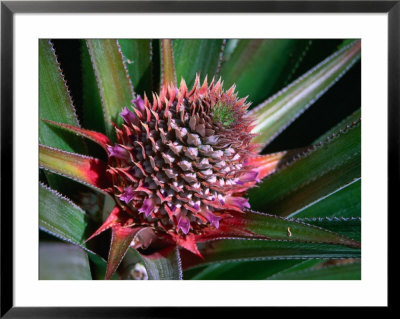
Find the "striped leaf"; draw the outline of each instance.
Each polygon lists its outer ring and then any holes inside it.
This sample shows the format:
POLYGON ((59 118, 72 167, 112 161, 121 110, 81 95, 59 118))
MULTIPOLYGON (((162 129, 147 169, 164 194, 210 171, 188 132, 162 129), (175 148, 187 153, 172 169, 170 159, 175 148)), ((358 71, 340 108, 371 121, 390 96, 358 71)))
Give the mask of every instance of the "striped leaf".
POLYGON ((107 39, 91 39, 86 41, 96 77, 104 113, 107 136, 111 137, 114 136, 114 129, 111 122, 121 125, 123 122, 119 114, 125 106, 131 105, 131 101, 134 94, 133 88, 125 65, 123 61, 122 53, 118 44, 117 40, 107 39))
POLYGON ((258 134, 253 141, 263 145, 267 145, 301 114, 309 107, 334 84, 341 78, 352 65, 360 59, 361 53, 361 41, 355 41, 330 56, 315 67, 288 86, 265 101, 252 110, 249 115, 254 116, 256 121, 256 125, 252 132, 258 134))
POLYGON ((176 86, 177 84, 174 57, 173 50, 172 41, 168 39, 163 39, 160 44, 161 46, 161 71, 160 75, 161 79, 161 85, 172 85, 176 86))
POLYGON ((182 268, 179 250, 176 248, 171 250, 167 256, 159 258, 149 258, 142 255, 142 258, 148 274, 149 279, 158 280, 178 280, 182 279, 182 268))
POLYGON ((258 210, 276 214, 283 216, 287 216, 317 201, 361 176, 361 122, 356 122, 351 126, 332 137, 327 138, 324 143, 313 146, 307 151, 302 154, 295 160, 268 177, 260 186, 249 191, 250 202, 252 208, 258 210))
POLYGON ((334 259, 339 258, 358 258, 362 255, 360 249, 339 245, 335 245, 316 243, 304 243, 284 241, 253 240, 245 239, 222 239, 200 244, 199 249, 205 259, 193 256, 187 257, 186 252, 182 251, 182 257, 184 269, 205 264, 227 262, 235 261, 258 260, 276 260, 326 258, 334 259))
POLYGON ((192 88, 197 73, 201 76, 200 81, 201 83, 204 79, 207 74, 210 81, 217 74, 220 67, 220 63, 225 42, 224 40, 220 39, 216 40, 202 39, 177 39, 173 41, 173 49, 177 80, 180 84, 181 78, 185 79, 187 85, 192 88))
POLYGON ((88 224, 88 217, 84 211, 70 200, 52 189, 40 183, 39 190, 39 225, 41 229, 65 241, 85 248, 86 247, 83 243, 86 236, 86 228, 88 224))
POLYGON ((136 92, 142 95, 145 91, 149 97, 151 91, 153 91, 152 85, 153 73, 153 63, 152 41, 148 39, 119 39, 118 42, 121 48, 123 54, 123 58, 132 82, 136 92))

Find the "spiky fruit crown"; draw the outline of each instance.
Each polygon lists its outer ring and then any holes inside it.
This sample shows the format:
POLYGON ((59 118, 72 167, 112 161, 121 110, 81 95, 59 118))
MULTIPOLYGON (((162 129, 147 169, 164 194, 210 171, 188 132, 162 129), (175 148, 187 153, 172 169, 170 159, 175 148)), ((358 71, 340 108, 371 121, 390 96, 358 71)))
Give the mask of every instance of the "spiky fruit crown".
POLYGON ((126 106, 120 114, 126 124, 116 130, 118 143, 108 147, 109 155, 109 168, 113 181, 113 187, 110 191, 123 210, 130 216, 125 225, 151 226, 155 231, 174 233, 181 237, 189 233, 200 234, 205 227, 219 227, 219 220, 233 211, 242 212, 244 207, 249 207, 247 199, 243 197, 244 191, 254 184, 257 173, 245 161, 255 155, 255 146, 249 143, 254 135, 250 133, 252 126, 252 120, 244 115, 249 105, 243 98, 238 100, 233 87, 227 91, 223 91, 221 82, 207 84, 207 79, 201 86, 197 77, 193 89, 189 92, 183 80, 179 89, 173 86, 163 86, 159 96, 153 94, 153 102, 139 97, 132 101, 135 105, 130 111, 126 106))

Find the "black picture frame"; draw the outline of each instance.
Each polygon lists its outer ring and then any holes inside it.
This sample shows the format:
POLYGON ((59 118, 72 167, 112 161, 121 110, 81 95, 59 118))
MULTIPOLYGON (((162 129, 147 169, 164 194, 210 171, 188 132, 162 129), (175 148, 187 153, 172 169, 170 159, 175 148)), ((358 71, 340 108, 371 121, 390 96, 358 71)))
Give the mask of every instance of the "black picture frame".
MULTIPOLYGON (((207 1, 67 1, 1 1, 1 212, 0 216, 1 220, 1 318, 117 318, 150 317, 186 317, 190 314, 186 308, 140 308, 134 307, 112 308, 91 307, 49 308, 39 307, 29 308, 15 307, 13 300, 13 214, 13 60, 13 21, 15 13, 87 13, 168 12, 240 12, 253 13, 257 12, 276 13, 387 13, 388 17, 388 105, 389 109, 388 126, 389 131, 388 148, 389 169, 388 173, 388 218, 392 219, 391 215, 399 212, 397 201, 399 185, 399 155, 400 131, 399 127, 400 99, 400 0, 394 1, 207 1)), ((222 315, 225 310, 220 308, 211 310, 214 316, 222 315)), ((246 309, 241 308, 237 314, 246 313, 246 309)), ((388 240, 389 247, 393 245, 393 241, 388 240)), ((394 222, 387 224, 394 228, 394 222)))

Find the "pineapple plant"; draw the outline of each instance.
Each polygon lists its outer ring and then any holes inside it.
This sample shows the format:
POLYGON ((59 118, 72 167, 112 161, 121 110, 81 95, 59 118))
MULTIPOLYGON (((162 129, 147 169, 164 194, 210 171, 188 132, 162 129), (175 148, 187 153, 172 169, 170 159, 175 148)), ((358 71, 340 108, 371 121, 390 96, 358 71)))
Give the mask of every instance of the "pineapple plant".
POLYGON ((121 280, 144 279, 361 279, 361 119, 360 102, 360 72, 361 42, 357 40, 237 40, 233 39, 171 40, 121 39, 53 40, 41 39, 39 43, 40 98, 39 171, 40 279, 104 279, 121 280), (314 118, 304 119, 312 111, 314 118), (295 127, 303 119, 303 127, 295 127))

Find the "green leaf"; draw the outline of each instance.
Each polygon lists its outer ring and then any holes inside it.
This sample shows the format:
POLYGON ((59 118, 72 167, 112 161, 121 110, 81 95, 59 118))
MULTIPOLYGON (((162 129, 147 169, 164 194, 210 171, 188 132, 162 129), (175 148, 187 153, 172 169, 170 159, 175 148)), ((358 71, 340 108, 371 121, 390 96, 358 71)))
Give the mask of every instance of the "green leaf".
POLYGON ((288 217, 297 217, 295 218, 304 217, 356 217, 361 216, 361 178, 359 178, 337 189, 325 196, 318 199, 310 204, 299 209, 290 214, 288 217))
POLYGON ((312 144, 315 145, 321 143, 319 142, 324 142, 328 139, 334 138, 337 134, 344 130, 348 129, 350 126, 354 125, 361 120, 361 107, 332 128, 316 139, 312 144))
POLYGON ((84 211, 74 203, 54 190, 40 183, 39 188, 39 226, 41 230, 54 236, 66 242, 80 247, 89 253, 90 260, 105 271, 106 264, 105 260, 88 249, 84 241, 88 236, 87 231, 88 217, 84 211))
MULTIPOLYGON (((208 237, 206 232, 198 236, 198 242, 227 237, 238 238, 257 238, 282 241, 311 242, 347 245, 351 247, 359 247, 360 243, 351 239, 325 229, 311 225, 301 220, 283 218, 275 215, 270 215, 247 210, 243 213, 231 213, 232 217, 221 220, 218 231, 212 232, 208 237)), ((344 225, 347 220, 342 220, 344 225)))
POLYGON ((119 39, 118 42, 121 48, 123 54, 123 58, 128 70, 131 80, 136 92, 141 94, 142 96, 145 91, 149 97, 151 91, 153 91, 152 84, 152 49, 151 40, 147 39, 119 39))
MULTIPOLYGON (((79 127, 79 123, 75 111, 71 97, 68 90, 67 84, 64 78, 51 41, 42 38, 39 42, 39 118, 44 119, 51 120, 79 127)), ((40 143, 72 152, 86 153, 86 143, 80 138, 48 124, 43 121, 39 121, 39 139, 40 143)), ((49 185, 64 192, 69 189, 70 184, 65 182, 61 177, 48 173, 44 173, 49 185)))
POLYGON ((217 263, 234 261, 267 260, 328 258, 330 259, 343 258, 358 258, 362 255, 360 249, 338 245, 315 243, 305 243, 285 241, 273 241, 252 239, 222 239, 199 244, 199 249, 205 260, 191 256, 191 258, 185 259, 184 268, 186 269, 194 266, 198 266, 211 263, 217 263))
POLYGON ((337 217, 331 218, 327 217, 323 218, 322 216, 317 218, 300 218, 290 219, 295 221, 312 225, 318 227, 320 227, 333 232, 347 237, 353 239, 357 241, 361 241, 361 217, 353 217, 349 218, 341 217, 337 217))
POLYGON ((179 250, 176 248, 170 251, 166 257, 155 258, 151 258, 141 255, 146 269, 148 274, 149 279, 156 280, 182 280, 182 268, 179 250))
POLYGON ((86 248, 83 242, 86 237, 87 217, 86 213, 79 207, 71 201, 50 188, 40 183, 39 190, 39 225, 41 229, 67 242, 72 243, 81 247, 86 248))
POLYGON ((221 39, 217 40, 203 39, 177 39, 173 41, 173 49, 175 64, 177 81, 180 83, 181 78, 185 79, 186 83, 189 88, 193 86, 196 74, 197 72, 201 77, 201 83, 207 74, 209 81, 215 76, 219 67, 220 56, 223 51, 225 41, 221 39))
POLYGON ((69 125, 62 123, 58 123, 53 121, 47 120, 42 120, 56 127, 58 127, 65 130, 69 132, 91 140, 101 146, 105 150, 107 151, 107 147, 110 143, 108 137, 99 132, 84 129, 74 126, 69 125))
POLYGON ((67 177, 90 187, 97 191, 107 194, 102 190, 108 186, 108 180, 106 176, 106 169, 107 167, 105 163, 97 159, 77 154, 70 153, 40 145, 39 148, 39 164, 41 168, 63 176, 67 177))
POLYGON ((326 196, 355 179, 361 177, 361 123, 358 122, 335 136, 318 145, 313 146, 292 163, 287 165, 268 177, 264 181, 260 186, 249 191, 249 195, 251 208, 283 216, 287 216, 326 196))
POLYGON ((342 259, 305 259, 307 260, 302 260, 298 263, 292 266, 282 270, 264 279, 269 279, 277 275, 289 273, 296 271, 303 270, 313 267, 317 265, 325 263, 328 261, 344 260, 342 259))
POLYGON ((209 266, 190 279, 197 280, 260 280, 272 275, 284 269, 286 269, 302 262, 301 260, 270 260, 266 261, 258 261, 238 262, 234 262, 218 264, 213 264, 209 266))
POLYGON ((361 41, 356 41, 333 54, 288 86, 249 112, 250 115, 254 116, 256 123, 253 133, 259 134, 252 140, 263 145, 267 145, 300 115, 345 74, 348 69, 361 58, 361 41))
POLYGON ((327 266, 321 267, 319 265, 309 268, 286 273, 282 273, 272 276, 267 279, 282 280, 361 280, 361 263, 360 261, 354 262, 336 265, 327 266))
POLYGON ((231 50, 230 45, 235 44, 233 53, 225 55, 226 61, 222 64, 221 74, 225 87, 229 87, 235 83, 241 98, 248 95, 250 101, 255 104, 259 103, 264 99, 282 87, 282 85, 286 80, 288 75, 293 69, 298 61, 292 57, 302 56, 302 54, 310 44, 306 40, 274 39, 264 40, 260 39, 242 39, 236 43, 229 42, 228 51, 231 50))
POLYGON ((99 90, 105 118, 106 130, 107 134, 111 139, 114 135, 114 130, 111 121, 121 126, 123 122, 119 114, 125 106, 131 105, 131 101, 134 94, 132 85, 126 68, 122 56, 117 40, 107 39, 92 39, 86 41, 96 77, 99 90))
MULTIPOLYGON (((42 38, 39 42, 39 117, 41 118, 72 125, 79 126, 79 124, 70 95, 51 42, 42 38)), ((60 130, 50 126, 42 121, 39 121, 39 141, 45 145, 62 149, 68 151, 85 152, 84 142, 78 137, 66 133, 60 130)))
POLYGON ((172 41, 168 39, 164 39, 160 41, 161 49, 161 85, 171 85, 177 86, 176 71, 175 72, 174 57, 173 50, 172 41))
POLYGON ((92 278, 90 271, 88 256, 86 252, 79 247, 62 243, 40 242, 39 247, 39 280, 91 280, 92 278))
POLYGON ((85 40, 81 40, 81 54, 82 76, 82 121, 83 127, 100 132, 106 133, 106 127, 105 118, 102 106, 100 94, 90 55, 85 40))
POLYGON ((234 51, 240 40, 238 39, 227 39, 226 42, 225 48, 223 52, 223 62, 225 62, 229 60, 231 56, 234 51))

